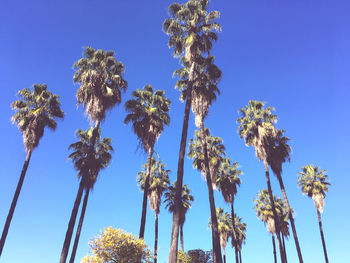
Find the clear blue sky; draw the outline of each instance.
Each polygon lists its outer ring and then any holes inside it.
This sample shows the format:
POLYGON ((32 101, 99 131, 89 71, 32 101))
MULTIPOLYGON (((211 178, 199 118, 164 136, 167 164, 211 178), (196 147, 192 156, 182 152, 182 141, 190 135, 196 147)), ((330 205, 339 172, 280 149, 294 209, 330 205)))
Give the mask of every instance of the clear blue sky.
MULTIPOLYGON (((75 94, 78 87, 73 85, 73 63, 81 58, 84 45, 98 49, 115 50, 117 59, 125 64, 129 90, 124 94, 122 104, 111 111, 102 125, 102 135, 112 137, 115 150, 111 166, 101 173, 89 200, 77 255, 76 262, 89 252, 88 241, 105 227, 112 226, 138 235, 141 212, 142 194, 136 184, 136 175, 147 156, 138 150, 136 136, 122 122, 126 115, 123 105, 133 91, 148 83, 159 89, 164 89, 171 100, 171 123, 157 143, 156 150, 172 171, 171 180, 175 180, 184 105, 179 101, 172 72, 180 66, 167 46, 168 37, 161 31, 162 22, 168 17, 167 8, 173 1, 167 0, 137 1, 90 1, 13 1, 3 2, 0 12, 1 81, 0 114, 2 146, 0 152, 0 226, 2 230, 25 157, 21 134, 9 121, 13 113, 10 107, 17 91, 37 83, 46 83, 49 90, 61 96, 62 107, 66 114, 64 121, 59 122, 56 132, 47 131, 32 156, 1 259, 1 263, 45 263, 58 261, 71 211, 78 187, 77 174, 71 162, 67 161, 69 144, 76 142, 75 129, 87 129, 89 123, 81 108, 77 109, 75 94)), ((249 99, 263 100, 275 108, 279 119, 277 126, 286 130, 293 150, 291 163, 285 165, 283 175, 289 199, 296 215, 296 225, 305 262, 324 262, 316 212, 312 200, 302 195, 297 186, 297 173, 302 166, 313 163, 328 171, 332 185, 327 196, 323 220, 325 236, 330 262, 347 262, 350 257, 349 194, 349 163, 350 39, 349 1, 301 0, 277 1, 273 0, 227 1, 212 0, 208 9, 221 11, 222 32, 213 50, 217 65, 223 70, 223 77, 219 87, 222 93, 210 110, 206 123, 214 135, 223 137, 230 158, 240 163, 244 174, 236 200, 236 212, 248 225, 247 242, 242 251, 243 262, 273 262, 271 238, 262 223, 256 219, 252 201, 259 190, 266 187, 263 166, 255 157, 253 149, 246 147, 236 132, 238 109, 247 104, 249 99)), ((193 191, 195 202, 188 213, 184 229, 185 250, 200 248, 207 251, 211 249, 211 234, 208 228, 209 206, 206 184, 198 172, 192 169, 191 160, 186 159, 184 181, 193 191)), ((167 262, 170 239, 172 216, 162 208, 159 220, 159 263, 167 262)), ((154 236, 154 212, 148 209, 145 238, 148 245, 153 248, 154 236)), ((292 236, 286 245, 289 262, 298 262, 292 236)), ((215 192, 216 205, 229 210, 220 193, 215 192)), ((229 263, 233 261, 233 251, 228 244, 226 251, 229 263)), ((191 114, 189 133, 191 138, 194 131, 194 118, 191 114)), ((276 180, 273 176, 273 192, 280 195, 276 180)))

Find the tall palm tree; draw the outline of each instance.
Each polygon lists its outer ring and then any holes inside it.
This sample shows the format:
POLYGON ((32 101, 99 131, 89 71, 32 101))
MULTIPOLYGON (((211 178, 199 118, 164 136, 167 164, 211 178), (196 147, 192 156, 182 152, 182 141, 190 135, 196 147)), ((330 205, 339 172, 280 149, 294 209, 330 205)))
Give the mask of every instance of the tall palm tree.
MULTIPOLYGON (((224 214, 224 210, 222 208, 218 207, 216 209, 216 215, 218 223, 218 226, 220 238, 220 245, 223 251, 223 259, 224 263, 226 263, 226 255, 225 250, 227 242, 229 237, 230 229, 230 216, 226 211, 224 214)), ((211 227, 212 223, 211 218, 209 218, 209 227, 211 227)))
MULTIPOLYGON (((181 211, 180 224, 180 236, 181 250, 184 251, 183 227, 185 222, 186 216, 186 214, 189 208, 191 208, 191 204, 194 200, 194 197, 190 194, 191 190, 188 188, 186 184, 182 186, 181 201, 181 208, 180 213, 181 211)), ((175 181, 172 185, 169 185, 165 193, 165 198, 164 203, 166 204, 166 208, 168 209, 170 213, 174 213, 175 207, 175 203, 176 187, 177 185, 175 181)))
POLYGON ((147 199, 149 188, 149 180, 151 165, 151 160, 154 149, 154 144, 163 131, 165 125, 169 125, 170 121, 169 113, 170 107, 170 100, 165 97, 165 92, 162 90, 158 90, 154 91, 152 85, 145 85, 143 89, 135 90, 132 94, 132 98, 125 103, 125 108, 128 113, 124 121, 125 124, 132 123, 133 131, 137 135, 140 144, 147 153, 148 151, 147 167, 144 192, 139 238, 143 238, 145 229, 147 205, 147 199))
MULTIPOLYGON (((168 174, 172 171, 164 168, 166 164, 161 162, 161 160, 156 161, 156 160, 153 156, 151 163, 151 172, 149 180, 150 181, 149 192, 148 196, 150 208, 155 211, 155 233, 154 256, 154 263, 157 263, 158 236, 158 216, 160 212, 161 198, 167 187, 169 183, 169 178, 168 174)), ((146 178, 146 173, 147 172, 143 171, 138 174, 139 180, 139 184, 142 190, 144 190, 146 178)))
MULTIPOLYGON (((274 258, 275 262, 277 262, 276 252, 275 247, 275 239, 274 237, 277 233, 276 228, 277 230, 277 227, 275 223, 272 206, 269 196, 268 190, 264 189, 257 194, 257 198, 253 200, 255 204, 254 208, 257 214, 257 217, 266 225, 267 229, 268 232, 272 234, 272 238, 274 258)), ((275 196, 274 197, 274 202, 276 210, 278 217, 282 219, 284 215, 283 213, 286 209, 283 202, 279 197, 275 196)), ((277 221, 280 222, 281 220, 277 221)))
POLYGON ((0 256, 1 256, 7 235, 14 212, 26 173, 33 150, 38 146, 40 140, 44 134, 45 127, 55 130, 57 126, 56 119, 64 117, 64 112, 61 110, 60 105, 59 96, 53 94, 47 90, 47 85, 33 84, 33 92, 28 88, 23 89, 18 92, 19 100, 14 101, 11 106, 16 112, 11 119, 13 123, 17 125, 23 136, 23 141, 27 155, 22 170, 11 205, 4 227, 0 242, 0 256))
POLYGON ((208 54, 212 47, 212 41, 217 41, 217 35, 215 31, 220 31, 221 29, 219 24, 214 21, 221 15, 218 11, 207 12, 208 0, 190 0, 186 3, 182 4, 174 3, 169 6, 169 12, 170 18, 166 19, 163 24, 163 29, 169 37, 169 48, 174 48, 173 56, 178 57, 185 55, 181 58, 184 68, 176 73, 180 78, 176 85, 182 91, 181 95, 181 99, 186 101, 182 131, 179 154, 177 174, 177 191, 176 195, 177 205, 173 214, 173 222, 171 238, 171 245, 169 255, 169 263, 177 263, 177 252, 179 229, 181 218, 180 209, 181 192, 183 181, 183 174, 184 158, 186 147, 188 122, 192 99, 192 89, 195 72, 198 71, 198 61, 202 60, 201 56, 204 52, 208 54))
POLYGON ((103 138, 101 141, 100 130, 99 128, 93 145, 92 140, 94 130, 93 126, 84 131, 80 129, 76 131, 76 136, 78 137, 79 141, 70 145, 69 149, 74 151, 67 157, 73 161, 75 169, 78 171, 78 176, 81 180, 81 183, 85 191, 85 195, 75 239, 69 263, 74 263, 74 261, 77 249, 84 218, 88 200, 89 193, 93 188, 98 176, 100 170, 105 169, 109 164, 112 158, 111 153, 114 149, 111 145, 111 138, 103 138))
POLYGON ((188 157, 193 159, 193 167, 200 171, 204 177, 207 183, 208 190, 209 196, 209 201, 212 221, 211 228, 212 232, 213 248, 213 253, 214 261, 218 260, 222 261, 221 256, 220 240, 216 239, 220 239, 217 226, 216 212, 213 214, 213 208, 216 211, 213 190, 213 184, 215 185, 216 180, 220 165, 222 159, 225 154, 225 148, 222 142, 223 142, 221 138, 210 135, 210 131, 207 127, 204 131, 205 147, 203 147, 203 132, 198 130, 195 131, 195 138, 190 140, 188 150, 188 157), (217 249, 216 245, 219 245, 219 250, 217 249))
MULTIPOLYGON (((234 197, 237 192, 237 186, 240 186, 241 182, 239 175, 243 174, 241 170, 238 169, 239 165, 236 161, 231 166, 231 162, 230 158, 223 158, 220 168, 218 177, 216 181, 217 188, 221 192, 226 203, 229 203, 231 206, 231 220, 234 220, 234 197)), ((238 250, 236 244, 236 234, 235 225, 233 221, 232 222, 233 229, 232 234, 233 232, 232 240, 232 244, 235 248, 235 253, 236 263, 237 263, 239 259, 238 254, 238 250)))
MULTIPOLYGON (((241 255, 242 245, 245 244, 246 237, 246 233, 247 227, 246 223, 242 222, 242 218, 238 217, 235 213, 234 215, 234 219, 233 221, 230 214, 229 220, 230 226, 230 234, 229 234, 232 240, 234 235, 235 235, 235 244, 237 248, 239 256, 239 258, 238 262, 241 263, 242 263, 242 259, 241 255), (236 225, 234 226, 233 227, 233 222, 236 225), (233 232, 235 228, 235 233, 233 233, 233 232)), ((233 242, 231 242, 232 248, 233 246, 233 242)))
POLYGON ((237 120, 238 125, 239 123, 238 131, 240 138, 244 138, 247 146, 253 146, 257 157, 259 161, 263 161, 269 196, 272 206, 273 218, 275 222, 276 230, 276 234, 280 252, 281 262, 284 263, 286 262, 285 256, 283 252, 282 244, 280 236, 280 231, 277 214, 275 210, 275 205, 273 201, 273 197, 270 179, 267 159, 268 155, 269 144, 270 138, 276 136, 276 129, 273 124, 277 121, 277 116, 273 114, 274 108, 270 107, 265 108, 265 102, 250 100, 247 107, 247 105, 240 109, 241 116, 237 120))
POLYGON ((298 185, 301 189, 304 194, 313 199, 317 212, 321 237, 322 241, 323 249, 326 263, 328 263, 328 258, 324 236, 321 218, 321 213, 323 213, 324 205, 324 199, 328 191, 328 187, 330 184, 328 180, 328 175, 326 175, 326 170, 320 170, 319 166, 314 166, 311 164, 301 168, 302 171, 297 173, 301 175, 298 179, 298 185))
MULTIPOLYGON (((95 126, 91 140, 91 144, 94 145, 97 137, 101 121, 105 120, 106 112, 114 106, 120 104, 121 100, 121 92, 127 90, 127 82, 123 79, 124 71, 124 65, 114 57, 114 52, 110 51, 96 50, 91 47, 86 47, 83 54, 83 58, 79 59, 73 66, 76 71, 73 77, 74 84, 79 82, 80 86, 76 94, 78 105, 82 104, 91 122, 95 122, 95 126)), ((60 258, 60 263, 65 263, 68 253, 78 210, 83 192, 84 186, 80 183, 77 196, 74 203, 67 229, 60 258)))
POLYGON ((283 130, 278 130, 275 136, 271 136, 269 140, 269 152, 267 157, 267 161, 271 169, 276 176, 278 180, 288 211, 289 220, 290 220, 294 239, 298 255, 299 261, 301 263, 303 263, 303 260, 298 238, 297 235, 295 224, 293 216, 292 209, 289 203, 283 181, 282 176, 282 164, 286 162, 286 161, 290 161, 290 157, 291 149, 288 143, 290 139, 284 135, 285 131, 283 130))

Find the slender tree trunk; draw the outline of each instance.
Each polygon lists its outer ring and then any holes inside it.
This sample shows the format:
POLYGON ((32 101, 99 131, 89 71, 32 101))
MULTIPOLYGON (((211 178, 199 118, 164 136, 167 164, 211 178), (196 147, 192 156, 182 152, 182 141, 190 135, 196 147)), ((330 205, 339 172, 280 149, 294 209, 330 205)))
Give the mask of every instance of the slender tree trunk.
POLYGON ((242 263, 241 251, 239 249, 239 262, 242 263))
POLYGON ((201 119, 200 128, 201 141, 204 155, 205 173, 207 183, 209 198, 210 209, 211 215, 211 221, 212 235, 213 255, 213 259, 214 263, 222 263, 221 249, 220 245, 218 228, 218 224, 216 215, 216 211, 212 184, 209 166, 209 161, 208 157, 206 137, 204 129, 204 123, 201 119))
POLYGON ((283 252, 282 244, 280 234, 280 226, 278 218, 275 207, 272 190, 271 186, 269 173, 267 161, 265 159, 264 161, 264 166, 265 170, 266 178, 268 189, 270 200, 272 208, 275 226, 276 231, 277 241, 279 248, 281 260, 282 263, 285 263, 285 256, 283 252))
POLYGON ((2 253, 2 252, 11 222, 14 212, 19 195, 21 190, 26 173, 28 167, 32 152, 32 150, 31 150, 27 152, 27 155, 24 163, 22 169, 20 178, 18 182, 14 196, 11 205, 4 227, 1 238, 0 243, 0 258, 2 253))
POLYGON ((323 249, 325 258, 325 262, 328 263, 329 261, 328 262, 328 257, 326 247, 323 231, 322 223, 321 219, 321 215, 317 208, 316 207, 317 211, 318 219, 320 232, 321 236, 323 249))
POLYGON ((151 161, 153 153, 153 145, 149 148, 148 155, 147 164, 147 168, 146 175, 144 192, 143 197, 143 201, 142 212, 140 229, 139 238, 142 239, 144 238, 144 234, 146 221, 147 203, 148 192, 149 188, 149 181, 150 175, 151 161))
POLYGON ((286 252, 285 239, 283 233, 281 233, 282 239, 283 249, 285 256, 286 263, 287 263, 287 256, 286 252))
POLYGON ((155 211, 155 237, 154 252, 154 263, 157 263, 157 255, 158 239, 158 213, 159 212, 155 211))
POLYGON ((76 234, 72 251, 69 263, 74 263, 75 258, 78 245, 82 227, 86 210, 88 201, 89 193, 90 189, 86 189, 84 198, 81 212, 78 226, 76 234))
POLYGON ((71 240, 78 211, 82 196, 84 187, 83 177, 80 182, 79 188, 77 194, 72 211, 68 226, 62 250, 61 252, 60 263, 65 263, 67 258, 68 253, 71 240))
POLYGON ((181 224, 180 229, 180 239, 181 245, 181 249, 184 253, 184 247, 183 232, 183 224, 181 224))
POLYGON ((283 181, 281 175, 282 174, 277 175, 277 176, 284 199, 285 202, 287 206, 287 208, 289 212, 289 219, 291 223, 291 226, 296 247, 299 260, 299 263, 303 263, 303 260, 301 251, 297 234, 293 216, 291 208, 287 197, 283 181))
POLYGON ((177 263, 178 243, 179 229, 181 213, 181 197, 183 181, 184 165, 184 159, 186 148, 187 141, 188 123, 191 106, 192 96, 192 81, 193 77, 194 63, 192 63, 189 80, 189 84, 187 88, 188 93, 187 94, 185 109, 184 114, 181 139, 179 153, 178 165, 177 170, 177 177, 175 199, 175 206, 173 216, 173 220, 171 238, 171 242, 169 254, 169 263, 177 263))
POLYGON ((276 248, 274 234, 272 234, 272 238, 273 248, 274 262, 277 263, 277 261, 276 248))
POLYGON ((224 263, 226 263, 226 257, 225 248, 223 248, 223 259, 224 263))
POLYGON ((235 255, 236 263, 238 263, 238 252, 236 242, 237 239, 236 234, 235 218, 234 215, 234 205, 233 207, 234 198, 231 203, 231 213, 233 229, 233 235, 232 242, 234 246, 235 250, 235 255))

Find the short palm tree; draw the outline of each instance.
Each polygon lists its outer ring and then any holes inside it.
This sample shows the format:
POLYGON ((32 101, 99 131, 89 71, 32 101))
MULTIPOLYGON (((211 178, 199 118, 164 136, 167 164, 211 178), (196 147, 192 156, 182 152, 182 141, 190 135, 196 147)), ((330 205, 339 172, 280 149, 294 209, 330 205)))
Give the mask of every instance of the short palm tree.
POLYGON ((250 100, 247 105, 240 109, 241 116, 237 119, 237 123, 239 124, 238 131, 240 138, 244 138, 247 146, 253 146, 257 157, 259 161, 263 161, 269 196, 272 206, 273 218, 275 222, 277 239, 282 263, 286 262, 285 256, 283 251, 277 214, 275 210, 275 205, 273 201, 273 195, 270 180, 267 158, 268 158, 268 154, 270 138, 276 136, 276 129, 273 124, 277 121, 277 116, 273 114, 274 108, 270 107, 265 108, 265 102, 250 100))
MULTIPOLYGON (((74 84, 79 82, 80 86, 76 94, 78 105, 82 104, 91 122, 95 122, 95 126, 91 140, 91 144, 94 145, 97 137, 100 124, 105 118, 106 112, 115 106, 121 103, 121 93, 127 89, 127 82, 123 79, 124 71, 124 65, 114 57, 114 52, 110 51, 96 50, 91 47, 86 47, 83 54, 83 58, 79 59, 73 66, 76 71, 73 77, 74 84)), ((79 205, 81 198, 80 194, 80 199, 76 199, 68 225, 62 250, 60 259, 60 263, 65 263, 68 253, 79 205)), ((83 193, 83 187, 81 184, 78 193, 83 193)))
MULTIPOLYGON (((191 190, 188 188, 186 184, 182 186, 181 201, 181 208, 180 213, 181 211, 180 224, 180 236, 181 250, 184 251, 183 227, 186 219, 186 214, 189 208, 191 208, 191 204, 194 200, 194 197, 190 194, 191 190)), ((166 208, 168 209, 170 213, 174 213, 175 207, 175 203, 176 187, 177 185, 175 181, 172 185, 169 185, 165 193, 165 198, 164 203, 166 204, 166 208)))
MULTIPOLYGON (((73 151, 68 158, 72 160, 75 168, 78 172, 78 177, 80 178, 82 187, 85 191, 85 195, 75 239, 69 263, 74 263, 74 261, 77 249, 81 231, 88 200, 89 193, 93 188, 98 176, 100 170, 105 169, 109 164, 112 158, 111 153, 113 149, 111 145, 111 138, 103 138, 101 141, 100 130, 98 130, 96 139, 94 140, 94 144, 92 144, 92 139, 94 131, 93 126, 84 131, 80 129, 76 131, 76 136, 78 137, 79 141, 70 145, 69 149, 73 151)), ((77 198, 80 194, 78 189, 78 191, 77 198)))
POLYGON ((208 0, 190 0, 186 3, 182 4, 174 3, 169 6, 169 10, 170 18, 166 19, 163 24, 163 29, 169 37, 169 47, 174 49, 173 55, 177 57, 184 55, 181 59, 184 68, 175 74, 179 75, 179 80, 176 85, 182 91, 181 95, 181 99, 186 101, 179 155, 177 175, 177 187, 178 191, 176 194, 177 205, 173 215, 173 221, 171 241, 171 245, 169 255, 169 263, 177 263, 177 250, 180 221, 180 213, 181 207, 180 203, 181 197, 181 192, 183 181, 183 174, 184 158, 186 147, 188 123, 192 99, 192 89, 195 73, 198 69, 198 64, 202 58, 201 55, 206 52, 208 55, 212 47, 212 41, 217 41, 217 35, 215 31, 221 31, 220 25, 215 21, 221 14, 217 11, 207 12, 208 0))
POLYGON ((64 114, 60 107, 59 96, 53 94, 47 90, 47 85, 33 84, 33 91, 28 88, 23 89, 18 92, 19 100, 14 101, 11 106, 16 112, 11 119, 13 123, 17 125, 23 136, 23 141, 27 155, 22 170, 21 174, 11 205, 5 224, 0 241, 0 256, 1 256, 7 235, 14 212, 26 173, 33 150, 38 146, 40 140, 44 134, 44 129, 47 127, 54 131, 57 126, 56 119, 63 118, 64 114))
MULTIPOLYGON (((235 213, 234 216, 234 220, 232 220, 231 214, 229 218, 230 228, 230 235, 231 239, 233 239, 235 234, 235 248, 237 248, 239 256, 238 258, 238 262, 241 263, 242 263, 242 259, 241 255, 242 245, 245 244, 246 237, 246 233, 247 227, 246 223, 242 222, 242 218, 238 217, 235 213), (233 223, 234 221, 235 225, 233 227, 233 223), (235 228, 235 233, 233 233, 233 232, 235 228)), ((232 248, 233 246, 233 242, 231 242, 232 248)))
MULTIPOLYGON (((163 194, 167 188, 169 183, 169 174, 171 171, 164 168, 166 164, 161 162, 161 160, 157 161, 153 156, 151 163, 151 172, 149 180, 150 180, 149 194, 148 195, 149 200, 150 208, 155 211, 155 233, 154 256, 154 263, 157 263, 158 235, 158 216, 160 212, 161 198, 163 194)), ((143 171, 138 174, 139 184, 142 190, 144 190, 146 177, 146 173, 147 172, 143 171)))
MULTIPOLYGON (((292 209, 289 203, 283 181, 282 176, 282 164, 286 162, 286 161, 290 161, 290 157, 291 149, 288 143, 290 139, 284 135, 285 131, 283 130, 278 130, 275 136, 271 136, 269 140, 269 149, 267 159, 268 164, 269 164, 271 169, 276 176, 278 180, 288 211, 287 216, 288 214, 291 226, 295 243, 298 255, 299 261, 301 263, 303 262, 303 260, 298 238, 294 221, 292 209)), ((283 236, 283 230, 282 232, 282 238, 283 236)))
MULTIPOLYGON (((226 211, 224 214, 224 210, 222 208, 218 207, 216 209, 216 215, 218 223, 218 227, 220 239, 220 245, 223 251, 223 259, 224 263, 226 263, 226 255, 225 250, 227 242, 229 237, 230 231, 230 216, 226 211)), ((209 218, 209 227, 211 227, 212 223, 211 218, 209 218)))
MULTIPOLYGON (((269 196, 268 190, 264 189, 257 194, 257 198, 253 200, 255 204, 254 208, 256 212, 258 218, 266 225, 267 229, 268 232, 272 234, 273 251, 275 263, 277 261, 275 245, 275 237, 274 237, 277 233, 277 227, 275 223, 272 206, 271 203, 269 196)), ((279 218, 282 218, 284 214, 282 213, 287 209, 285 209, 283 201, 279 197, 275 196, 274 197, 274 202, 277 214, 279 218)))
MULTIPOLYGON (((216 211, 215 207, 215 203, 213 191, 215 184, 221 161, 225 154, 225 148, 220 137, 215 137, 210 134, 210 131, 207 127, 204 131, 205 147, 203 147, 203 136, 202 131, 196 130, 195 133, 195 138, 189 141, 188 154, 189 158, 193 159, 193 167, 201 172, 205 179, 207 183, 211 216, 211 223, 213 246, 216 255, 221 255, 220 243, 220 239, 217 226, 216 212, 213 213, 213 210, 216 211), (219 252, 216 247, 217 243, 219 246, 219 252)), ((216 256, 219 261, 221 256, 216 256)))
POLYGON ((124 121, 125 124, 132 123, 133 131, 137 136, 141 145, 146 152, 148 152, 147 167, 143 200, 142 213, 139 237, 143 239, 145 229, 147 205, 147 199, 149 188, 149 178, 151 166, 151 160, 154 149, 154 144, 163 131, 165 126, 169 125, 170 121, 169 113, 170 107, 170 100, 165 97, 165 92, 162 90, 158 90, 154 91, 152 85, 147 85, 142 89, 135 90, 132 94, 132 98, 125 103, 125 108, 128 113, 124 121))
MULTIPOLYGON (((242 183, 239 176, 243 174, 241 170, 239 170, 239 165, 236 161, 231 164, 230 158, 223 158, 220 168, 218 177, 216 181, 217 188, 221 192, 226 203, 229 203, 231 206, 231 220, 233 220, 235 215, 234 210, 234 198, 237 192, 237 188, 242 183)), ((233 229, 232 244, 235 248, 235 254, 236 262, 238 262, 238 250, 236 244, 236 238, 235 224, 232 223, 233 229)))
POLYGON ((328 180, 328 176, 326 174, 326 170, 320 170, 319 166, 314 166, 311 164, 301 168, 302 172, 299 172, 300 176, 298 179, 298 185, 301 189, 304 194, 313 199, 317 212, 322 243, 324 252, 325 260, 328 263, 328 258, 324 236, 321 218, 321 213, 323 213, 324 205, 324 199, 328 191, 328 187, 330 184, 328 180))

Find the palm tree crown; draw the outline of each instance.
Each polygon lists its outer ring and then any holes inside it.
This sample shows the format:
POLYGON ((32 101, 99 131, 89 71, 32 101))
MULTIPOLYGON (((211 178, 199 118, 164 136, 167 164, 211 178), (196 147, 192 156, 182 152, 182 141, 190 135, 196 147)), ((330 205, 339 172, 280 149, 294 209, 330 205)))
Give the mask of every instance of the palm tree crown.
POLYGON ((239 164, 237 162, 233 162, 231 166, 231 162, 230 158, 223 158, 221 162, 221 165, 219 171, 219 175, 216 181, 216 185, 217 185, 219 192, 220 190, 226 203, 230 203, 233 202, 234 196, 237 192, 237 186, 240 186, 241 182, 239 175, 241 175, 244 173, 242 171, 237 168, 239 168, 239 164))
POLYGON ((298 179, 298 185, 301 189, 304 194, 313 199, 315 205, 318 211, 321 213, 323 212, 324 204, 324 199, 328 191, 328 187, 330 184, 328 180, 328 176, 325 174, 327 170, 320 170, 318 166, 314 166, 311 164, 301 168, 303 171, 297 173, 301 175, 298 179))
POLYGON ((96 139, 93 145, 92 140, 93 132, 94 128, 90 127, 86 131, 80 130, 80 129, 76 131, 76 136, 78 137, 79 141, 70 145, 69 149, 74 151, 67 158, 71 159, 74 164, 75 169, 78 171, 78 176, 84 181, 84 185, 87 190, 91 189, 96 181, 99 171, 106 168, 109 164, 112 157, 111 152, 113 151, 113 147, 111 145, 111 138, 103 138, 101 141, 99 128, 96 139))
POLYGON ((57 124, 55 118, 64 118, 64 112, 61 110, 60 105, 59 96, 53 94, 47 90, 47 85, 33 84, 33 92, 28 88, 23 89, 18 92, 20 99, 13 102, 11 106, 16 112, 11 118, 12 122, 16 124, 23 135, 23 142, 27 151, 33 151, 34 148, 38 146, 39 142, 43 135, 45 126, 55 131, 57 124))
POLYGON ((127 90, 127 82, 123 79, 124 69, 124 65, 114 57, 114 52, 110 51, 96 50, 91 47, 86 47, 83 54, 83 58, 79 59, 73 66, 76 70, 73 79, 74 83, 80 83, 81 85, 77 92, 76 96, 78 101, 78 105, 82 104, 85 109, 85 113, 88 115, 91 122, 96 121, 101 121, 105 119, 106 111, 111 108, 116 104, 120 104, 121 100, 121 92, 127 90))
MULTIPOLYGON (((247 227, 246 223, 242 222, 242 218, 238 217, 235 213, 234 216, 235 227, 233 228, 232 221, 233 223, 231 215, 229 217, 230 228, 230 232, 229 234, 232 239, 234 235, 233 234, 234 228, 235 230, 236 241, 235 244, 239 252, 240 251, 241 251, 243 243, 244 245, 245 243, 246 237, 246 233, 247 227)), ((234 245, 232 242, 232 246, 234 245)))
MULTIPOLYGON (((223 144, 223 140, 219 137, 215 137, 210 134, 210 129, 206 127, 205 132, 208 150, 208 154, 210 173, 213 186, 214 190, 216 187, 216 180, 219 170, 222 161, 225 154, 225 147, 223 144)), ((204 162, 204 154, 202 148, 201 138, 200 131, 196 130, 194 139, 190 139, 188 149, 188 157, 193 159, 193 167, 198 170, 204 175, 205 171, 204 162)))
POLYGON ((166 94, 163 90, 158 90, 154 91, 152 85, 146 85, 143 90, 139 89, 133 92, 131 96, 134 98, 126 102, 125 107, 128 113, 124 121, 125 124, 132 122, 134 132, 138 137, 142 146, 143 146, 146 152, 151 148, 164 129, 164 125, 169 125, 170 121, 169 113, 170 107, 170 100, 163 96, 166 94))

